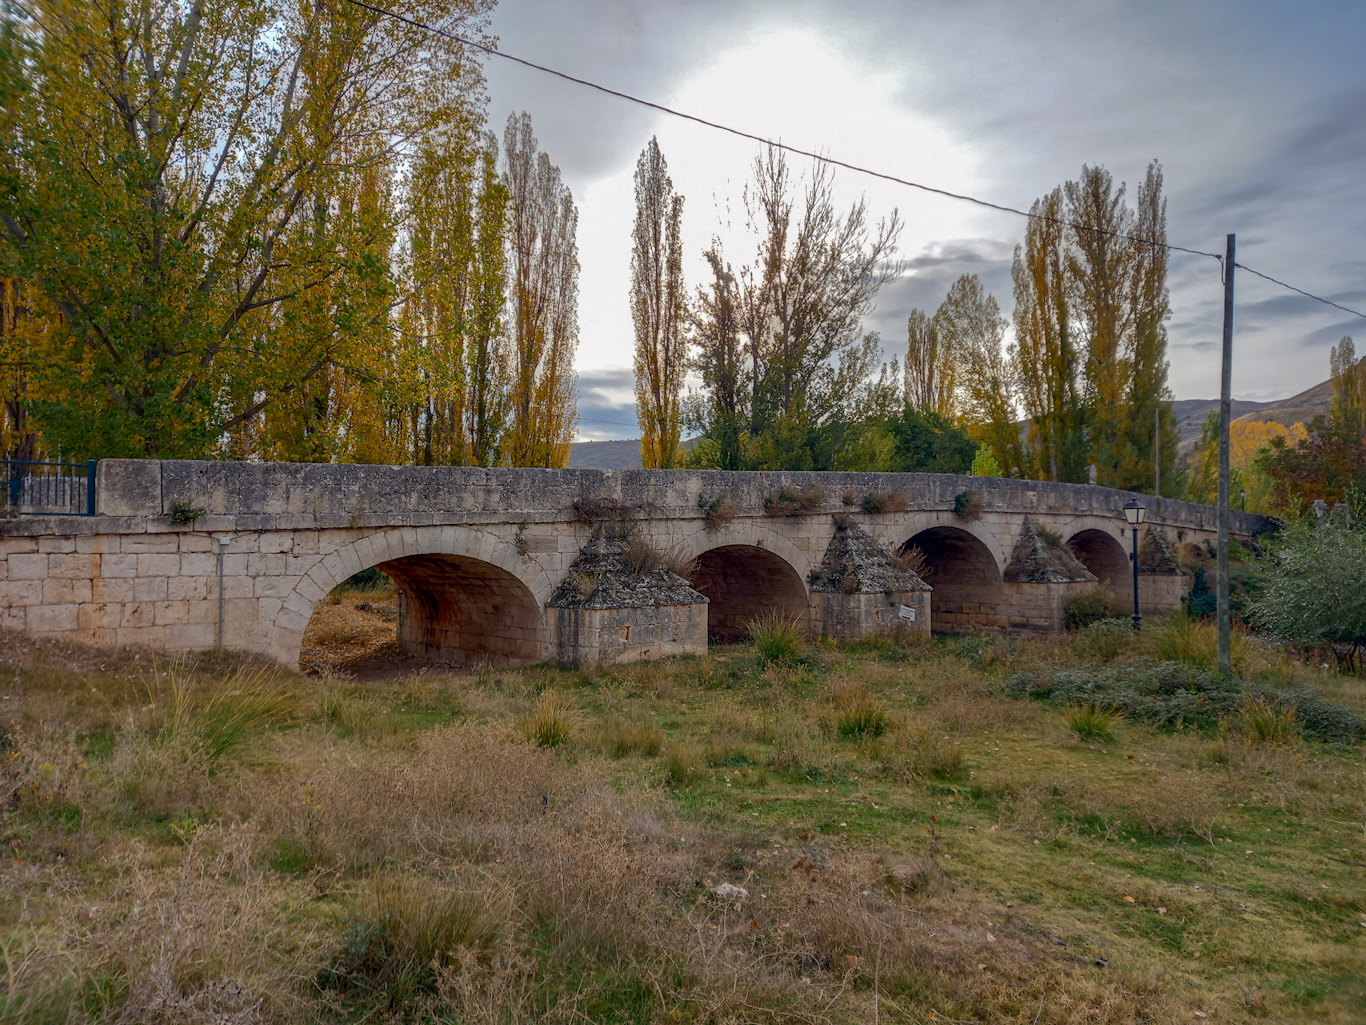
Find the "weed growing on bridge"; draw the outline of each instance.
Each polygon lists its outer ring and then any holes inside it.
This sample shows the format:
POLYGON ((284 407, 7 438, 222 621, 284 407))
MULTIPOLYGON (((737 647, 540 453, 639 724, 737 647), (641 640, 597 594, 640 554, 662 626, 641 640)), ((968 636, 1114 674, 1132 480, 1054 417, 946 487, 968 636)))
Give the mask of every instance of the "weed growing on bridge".
POLYGON ((980 493, 974 489, 966 489, 958 493, 954 498, 953 511, 957 517, 966 521, 973 521, 979 519, 984 509, 984 501, 980 493))
POLYGON ((764 497, 763 504, 764 515, 779 517, 792 517, 806 515, 818 510, 826 501, 825 489, 820 487, 802 488, 782 485, 776 493, 764 497))
POLYGON ((0 868, 0 1013, 7 1021, 570 1022, 997 1021, 1014 1025, 1211 1020, 1352 1023, 1359 1019, 1366 779, 1360 737, 1320 743, 1326 725, 1366 709, 1359 685, 1252 646, 1246 683, 1267 707, 1233 696, 1222 731, 1161 727, 1129 711, 1113 743, 1078 744, 1059 708, 1075 698, 1103 704, 1102 683, 1154 702, 1201 669, 1152 663, 1147 632, 1105 665, 1090 660, 1079 639, 881 637, 855 646, 803 641, 799 660, 761 663, 754 644, 716 648, 703 657, 569 673, 543 667, 455 672, 397 662, 394 677, 260 675, 228 657, 176 665, 187 709, 243 687, 296 702, 299 724, 285 731, 268 724, 208 765, 187 762, 176 785, 150 790, 142 767, 166 725, 146 695, 159 667, 130 654, 92 653, 22 641, 0 647, 0 725, 13 740, 0 762, 6 856, 0 868), (551 747, 524 730, 531 709, 557 702, 580 721, 551 747), (1234 728, 1245 711, 1265 724, 1263 741, 1234 728), (1281 743, 1292 698, 1297 739, 1281 743))
POLYGON ((869 492, 863 496, 859 504, 863 512, 870 514, 896 513, 908 510, 910 503, 909 496, 901 492, 869 492))
POLYGON ((699 495, 698 504, 702 511, 706 529, 710 532, 723 529, 732 523, 737 512, 737 507, 733 500, 727 495, 722 494, 709 499, 699 495))

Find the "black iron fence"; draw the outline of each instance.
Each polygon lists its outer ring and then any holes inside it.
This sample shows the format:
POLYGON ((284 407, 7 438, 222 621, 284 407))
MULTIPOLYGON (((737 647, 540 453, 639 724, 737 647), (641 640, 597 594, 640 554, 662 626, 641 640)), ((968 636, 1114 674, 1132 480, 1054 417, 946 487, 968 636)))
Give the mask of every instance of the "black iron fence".
POLYGON ((9 515, 65 515, 94 516, 96 503, 96 460, 83 463, 20 461, 7 459, 0 462, 0 468, 3 472, 3 488, 0 492, 0 511, 9 515))

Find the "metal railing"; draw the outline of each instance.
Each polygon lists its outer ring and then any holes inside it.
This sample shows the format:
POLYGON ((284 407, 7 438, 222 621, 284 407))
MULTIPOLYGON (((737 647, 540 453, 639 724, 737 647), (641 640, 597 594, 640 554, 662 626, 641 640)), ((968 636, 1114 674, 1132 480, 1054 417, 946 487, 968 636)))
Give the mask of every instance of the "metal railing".
POLYGON ((61 515, 94 516, 96 505, 96 460, 81 463, 6 460, 0 461, 3 479, 0 483, 0 512, 10 515, 61 515))

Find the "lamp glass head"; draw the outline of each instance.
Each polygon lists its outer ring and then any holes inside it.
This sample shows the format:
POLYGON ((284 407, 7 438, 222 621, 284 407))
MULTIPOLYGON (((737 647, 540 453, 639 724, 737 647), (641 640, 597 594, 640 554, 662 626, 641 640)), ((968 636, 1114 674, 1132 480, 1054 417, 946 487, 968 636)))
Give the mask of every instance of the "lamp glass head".
POLYGON ((1139 525, 1143 523, 1146 515, 1146 508, 1142 502, 1137 498, 1133 498, 1126 503, 1124 507, 1124 514, 1129 524, 1135 526, 1139 525))

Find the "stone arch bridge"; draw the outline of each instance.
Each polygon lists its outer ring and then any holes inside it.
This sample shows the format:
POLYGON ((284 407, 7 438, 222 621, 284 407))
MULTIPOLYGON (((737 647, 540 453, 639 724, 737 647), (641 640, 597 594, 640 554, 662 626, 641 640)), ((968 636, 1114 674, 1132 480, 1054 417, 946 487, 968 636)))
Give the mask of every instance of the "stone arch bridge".
MULTIPOLYGON (((586 663, 631 660, 705 649, 707 638, 734 638, 754 616, 769 613, 797 619, 818 633, 852 638, 895 625, 924 630, 1060 629, 1068 597, 1104 581, 1128 602, 1131 540, 1121 510, 1130 493, 1092 486, 926 474, 576 470, 105 460, 98 467, 96 516, 23 516, 0 522, 0 625, 35 637, 188 651, 222 645, 297 666, 302 638, 315 607, 339 582, 372 566, 390 573, 399 591, 399 640, 407 650, 460 664, 586 663)), ((1170 552, 1215 537, 1214 508, 1149 497, 1140 593, 1144 612, 1176 609, 1189 584, 1170 552)), ((1250 536, 1265 524, 1262 517, 1234 512, 1234 535, 1250 536)))

